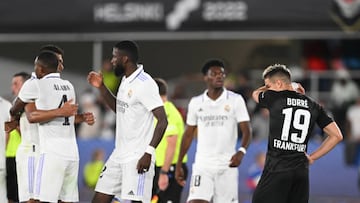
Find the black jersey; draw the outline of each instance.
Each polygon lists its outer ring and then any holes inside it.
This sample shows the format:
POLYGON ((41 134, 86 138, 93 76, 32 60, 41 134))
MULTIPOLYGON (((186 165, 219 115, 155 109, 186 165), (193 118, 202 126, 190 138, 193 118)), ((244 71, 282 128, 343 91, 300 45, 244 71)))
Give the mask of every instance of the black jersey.
POLYGON ((316 123, 322 129, 333 121, 326 113, 320 105, 305 95, 292 91, 280 91, 278 92, 269 90, 259 94, 259 104, 260 106, 268 109, 270 113, 270 125, 266 165, 265 169, 273 171, 279 171, 308 166, 308 161, 305 155, 307 148, 307 144, 313 129, 316 123))

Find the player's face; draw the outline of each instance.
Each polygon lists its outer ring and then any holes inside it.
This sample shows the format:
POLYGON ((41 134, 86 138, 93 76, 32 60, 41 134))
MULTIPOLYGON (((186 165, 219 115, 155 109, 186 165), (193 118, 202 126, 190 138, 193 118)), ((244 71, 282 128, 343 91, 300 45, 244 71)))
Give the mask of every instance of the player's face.
POLYGON ((61 73, 64 69, 64 64, 63 66, 64 61, 62 55, 60 54, 56 54, 57 57, 59 62, 57 70, 58 73, 61 73))
POLYGON ((224 86, 224 80, 226 76, 224 68, 216 66, 212 66, 208 71, 206 77, 205 75, 205 79, 210 87, 215 88, 219 88, 224 86))
POLYGON ((116 76, 120 76, 124 74, 125 70, 125 65, 124 61, 126 56, 123 54, 122 54, 120 50, 116 48, 113 48, 112 57, 111 62, 113 66, 114 72, 116 76))
POLYGON ((282 89, 281 90, 282 85, 281 87, 281 82, 278 80, 266 78, 264 81, 265 82, 265 86, 270 90, 277 91, 281 91, 282 89))
POLYGON ((42 71, 42 67, 39 61, 38 62, 38 58, 36 58, 34 64, 34 71, 36 75, 37 78, 39 79, 43 77, 42 71))
POLYGON ((16 96, 17 96, 24 82, 22 77, 20 76, 16 76, 12 78, 12 82, 11 86, 12 94, 16 96))

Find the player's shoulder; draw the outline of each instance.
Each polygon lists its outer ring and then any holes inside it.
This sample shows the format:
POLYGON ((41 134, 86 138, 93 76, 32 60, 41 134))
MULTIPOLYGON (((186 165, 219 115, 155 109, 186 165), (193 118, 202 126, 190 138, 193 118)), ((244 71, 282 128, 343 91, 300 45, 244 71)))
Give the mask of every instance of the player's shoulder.
POLYGON ((190 102, 191 103, 193 104, 197 104, 202 103, 205 99, 205 93, 202 93, 202 94, 191 97, 190 102))
POLYGON ((226 97, 229 99, 233 99, 237 100, 238 99, 243 99, 243 96, 240 94, 230 90, 226 90, 225 94, 226 92, 226 97))

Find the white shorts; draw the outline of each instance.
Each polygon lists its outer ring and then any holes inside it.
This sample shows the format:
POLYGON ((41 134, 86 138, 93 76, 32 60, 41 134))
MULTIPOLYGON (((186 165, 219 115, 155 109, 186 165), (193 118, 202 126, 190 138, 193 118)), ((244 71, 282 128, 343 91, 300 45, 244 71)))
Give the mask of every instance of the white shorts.
POLYGON ((136 168, 138 160, 134 160, 128 163, 117 163, 111 159, 108 159, 99 177, 95 190, 97 192, 115 196, 125 200, 132 200, 146 202, 146 203, 151 201, 151 198, 153 179, 155 171, 153 161, 148 172, 139 175, 136 168))
POLYGON ((236 203, 238 202, 238 168, 232 168, 218 169, 201 166, 193 165, 190 185, 189 192, 188 201, 197 199, 202 200, 210 201, 212 198, 214 203, 223 203, 227 202, 236 203))
POLYGON ((44 202, 58 202, 59 199, 65 202, 79 202, 78 183, 78 179, 79 161, 75 161, 65 160, 58 156, 53 154, 40 154, 39 159, 36 170, 35 181, 35 198, 40 200, 44 202))
POLYGON ((7 196, 6 183, 6 169, 4 168, 0 168, 0 202, 8 202, 7 196))
POLYGON ((36 148, 30 147, 22 147, 20 146, 17 151, 16 154, 16 167, 17 173, 18 187, 19 201, 21 202, 25 202, 29 200, 34 198, 34 185, 35 171, 38 158, 39 154, 33 150, 36 148))

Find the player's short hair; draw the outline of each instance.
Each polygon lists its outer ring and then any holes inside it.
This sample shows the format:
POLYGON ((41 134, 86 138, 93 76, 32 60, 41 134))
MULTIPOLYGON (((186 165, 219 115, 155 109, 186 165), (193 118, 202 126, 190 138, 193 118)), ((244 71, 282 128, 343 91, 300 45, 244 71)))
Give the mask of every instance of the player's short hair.
POLYGON ((277 76, 285 79, 289 81, 291 81, 291 73, 289 69, 284 65, 280 64, 275 64, 267 67, 264 71, 262 75, 263 79, 270 78, 277 76))
POLYGON ((220 67, 224 68, 224 62, 222 60, 218 59, 211 59, 207 61, 203 66, 201 70, 201 73, 202 71, 203 75, 206 75, 207 74, 209 69, 212 67, 220 67))
POLYGON ((116 48, 124 52, 129 58, 133 63, 137 63, 138 61, 138 46, 134 41, 126 40, 125 41, 121 41, 115 44, 114 48, 116 48))
POLYGON ((47 51, 42 51, 37 57, 37 61, 41 63, 41 65, 45 68, 53 71, 57 71, 58 64, 59 62, 57 56, 53 53, 55 52, 47 51))
POLYGON ((161 78, 154 78, 154 79, 157 84, 159 89, 159 93, 161 96, 166 95, 167 95, 167 88, 168 90, 167 84, 165 80, 161 78))
POLYGON ((16 73, 12 76, 15 77, 21 77, 23 81, 25 81, 31 77, 31 75, 29 73, 25 72, 19 72, 17 73, 16 73))
POLYGON ((57 46, 52 44, 47 44, 49 45, 45 45, 40 48, 40 52, 47 51, 51 51, 57 54, 59 54, 63 56, 64 56, 64 50, 57 46))

